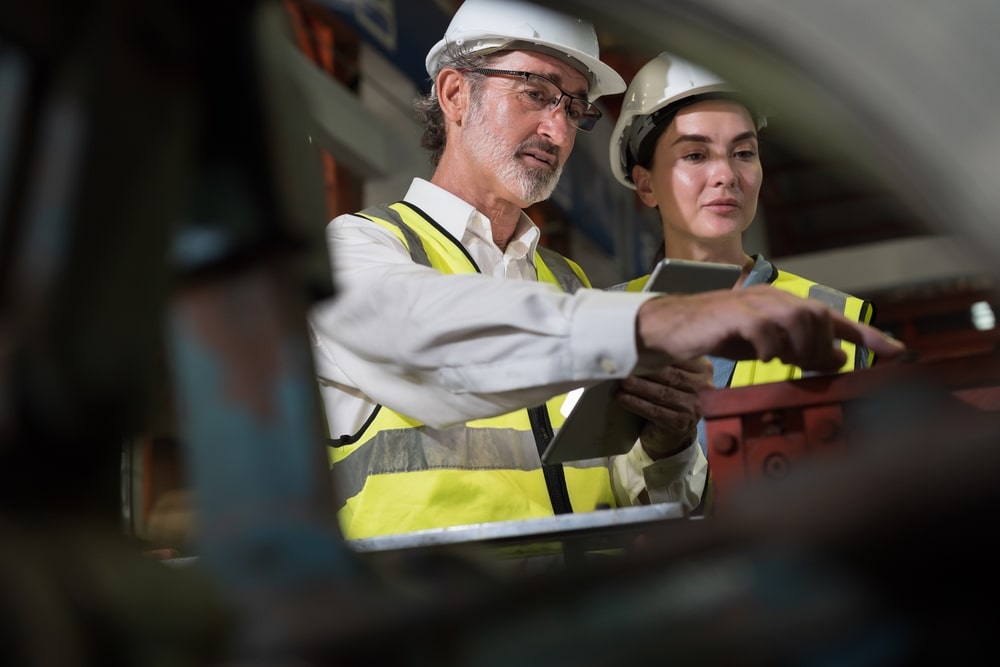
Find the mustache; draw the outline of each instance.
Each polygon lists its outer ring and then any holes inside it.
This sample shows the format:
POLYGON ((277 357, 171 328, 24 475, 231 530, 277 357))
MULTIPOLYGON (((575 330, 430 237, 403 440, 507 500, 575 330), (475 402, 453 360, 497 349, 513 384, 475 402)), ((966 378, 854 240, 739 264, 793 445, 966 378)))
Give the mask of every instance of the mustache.
POLYGON ((544 152, 553 156, 555 162, 552 166, 555 168, 561 165, 561 149, 558 145, 541 138, 533 137, 519 144, 516 150, 517 154, 530 150, 534 150, 544 152))

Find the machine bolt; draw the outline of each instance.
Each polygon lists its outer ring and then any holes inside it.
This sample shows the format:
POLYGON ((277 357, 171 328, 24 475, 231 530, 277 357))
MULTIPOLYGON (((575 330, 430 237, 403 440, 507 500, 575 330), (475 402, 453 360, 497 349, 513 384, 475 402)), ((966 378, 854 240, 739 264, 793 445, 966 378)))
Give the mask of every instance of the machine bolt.
POLYGON ((835 440, 839 434, 839 427, 838 423, 831 419, 819 419, 815 424, 813 428, 813 439, 817 442, 826 444, 835 440))
POLYGON ((730 456, 737 452, 738 446, 738 441, 732 434, 720 434, 713 438, 712 446, 715 452, 723 456, 730 456))
POLYGON ((781 478, 787 475, 789 470, 789 463, 787 457, 781 453, 772 453, 766 457, 763 463, 763 469, 764 475, 770 478, 781 478))

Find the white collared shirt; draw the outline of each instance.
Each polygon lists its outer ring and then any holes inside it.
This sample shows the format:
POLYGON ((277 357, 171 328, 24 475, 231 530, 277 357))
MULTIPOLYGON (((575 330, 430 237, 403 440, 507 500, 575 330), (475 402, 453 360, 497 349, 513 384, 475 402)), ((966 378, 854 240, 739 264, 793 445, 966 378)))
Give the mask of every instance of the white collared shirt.
MULTIPOLYGON (((378 403, 440 429, 542 403, 552 396, 603 380, 627 376, 637 363, 635 323, 638 306, 652 295, 584 289, 570 295, 537 280, 533 259, 540 230, 523 214, 505 252, 493 243, 489 220, 465 201, 422 179, 415 179, 404 198, 464 245, 483 273, 451 276, 413 262, 406 247, 384 227, 355 215, 340 215, 326 227, 336 295, 311 309, 310 320, 315 365, 331 436, 353 435, 360 429, 378 403)), ((697 444, 675 457, 655 463, 658 468, 681 465, 681 473, 670 477, 676 501, 704 486, 704 459, 697 444)), ((629 496, 631 505, 644 484, 642 470, 653 463, 638 446, 614 465, 616 490, 629 496)))

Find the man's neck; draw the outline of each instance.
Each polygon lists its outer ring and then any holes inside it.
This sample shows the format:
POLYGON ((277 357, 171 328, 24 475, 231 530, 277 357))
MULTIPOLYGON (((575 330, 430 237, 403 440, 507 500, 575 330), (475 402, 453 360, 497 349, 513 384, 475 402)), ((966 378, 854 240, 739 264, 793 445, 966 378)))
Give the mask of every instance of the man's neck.
POLYGON ((490 221, 493 241, 501 250, 505 250, 516 230, 523 210, 516 204, 499 196, 477 182, 467 174, 455 174, 441 164, 431 179, 432 183, 467 202, 490 221))

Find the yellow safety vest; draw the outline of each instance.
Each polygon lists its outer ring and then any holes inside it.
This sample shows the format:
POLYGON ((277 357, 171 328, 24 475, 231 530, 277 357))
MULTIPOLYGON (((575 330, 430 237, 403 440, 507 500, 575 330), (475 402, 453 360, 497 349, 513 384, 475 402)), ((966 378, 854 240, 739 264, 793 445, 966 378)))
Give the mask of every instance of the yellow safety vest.
MULTIPOLYGON (((799 296, 819 300, 853 320, 869 323, 874 312, 871 303, 787 272, 776 270, 771 283, 774 287, 799 296)), ((744 360, 737 362, 728 387, 738 387, 790 380, 802 377, 803 372, 801 368, 787 364, 777 359, 765 362, 757 360, 744 360)), ((854 344, 846 341, 840 341, 840 346, 847 354, 847 359, 839 372, 845 372, 870 365, 873 354, 867 350, 858 351, 854 344)), ((626 291, 641 291, 649 278, 648 275, 630 281, 626 286, 626 291)))
MULTIPOLYGON (((545 405, 444 429, 433 428, 383 406, 377 406, 359 432, 332 440, 330 454, 335 491, 341 504, 337 517, 345 538, 352 539, 458 525, 549 516, 569 511, 589 511, 601 506, 615 507, 608 459, 596 459, 557 466, 541 464, 539 452, 565 420, 560 411, 565 395, 550 399, 545 405)), ((479 272, 477 266, 463 246, 418 209, 402 201, 387 207, 374 207, 358 213, 391 231, 408 249, 414 261, 448 274, 479 272)), ((539 247, 534 258, 539 281, 553 283, 568 293, 591 285, 578 265, 555 253, 539 247)))

